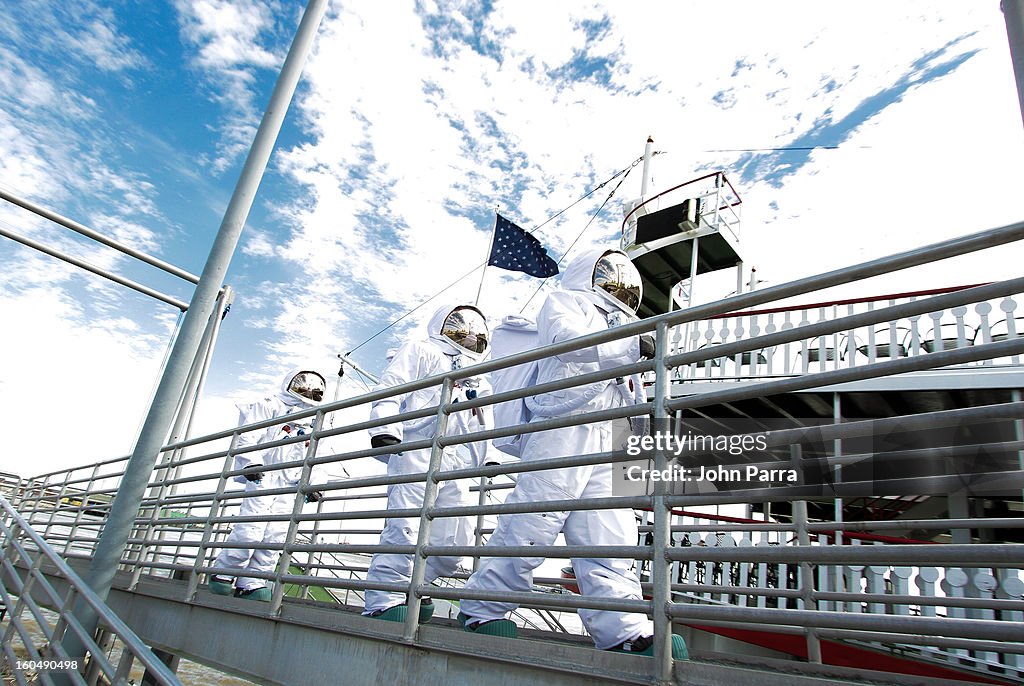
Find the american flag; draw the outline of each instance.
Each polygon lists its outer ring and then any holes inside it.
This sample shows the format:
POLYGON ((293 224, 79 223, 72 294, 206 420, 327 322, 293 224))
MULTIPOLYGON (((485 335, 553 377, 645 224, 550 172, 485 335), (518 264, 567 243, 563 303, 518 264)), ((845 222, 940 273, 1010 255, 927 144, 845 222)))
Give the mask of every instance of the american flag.
POLYGON ((559 270, 557 264, 549 255, 538 239, 504 217, 497 215, 493 242, 488 264, 513 271, 519 271, 537 277, 549 277, 558 274, 559 270))

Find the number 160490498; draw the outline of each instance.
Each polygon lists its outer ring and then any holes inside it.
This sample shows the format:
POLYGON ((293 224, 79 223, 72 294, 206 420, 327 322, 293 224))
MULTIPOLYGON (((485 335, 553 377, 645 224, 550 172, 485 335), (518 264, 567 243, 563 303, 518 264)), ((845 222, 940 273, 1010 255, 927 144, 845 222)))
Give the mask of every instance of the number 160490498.
POLYGON ((17 670, 32 671, 57 671, 78 670, 78 660, 16 660, 15 666, 17 670))

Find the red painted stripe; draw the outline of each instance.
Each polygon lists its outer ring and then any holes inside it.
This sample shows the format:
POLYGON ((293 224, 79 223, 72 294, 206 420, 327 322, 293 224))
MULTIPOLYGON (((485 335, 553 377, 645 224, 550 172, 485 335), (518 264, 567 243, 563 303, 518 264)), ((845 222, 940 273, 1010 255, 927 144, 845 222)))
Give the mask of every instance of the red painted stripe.
MULTIPOLYGON (((822 640, 821 644, 823 664, 926 677, 957 680, 975 683, 1006 685, 1014 682, 979 675, 868 649, 834 641, 822 640)), ((802 658, 807 660, 807 648, 804 636, 702 625, 687 624, 692 628, 730 638, 802 658)))

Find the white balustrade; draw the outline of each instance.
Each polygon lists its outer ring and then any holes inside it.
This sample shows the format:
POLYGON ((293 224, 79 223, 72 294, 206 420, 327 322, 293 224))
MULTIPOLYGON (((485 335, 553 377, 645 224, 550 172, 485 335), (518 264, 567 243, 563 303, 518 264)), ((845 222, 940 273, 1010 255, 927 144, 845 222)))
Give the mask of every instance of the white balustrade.
MULTIPOLYGON (((976 606, 979 599, 1024 601, 1024 583, 1020 569, 972 569, 901 565, 820 565, 813 570, 818 610, 904 616, 942 617, 1013 622, 1024 622, 1024 612, 976 606), (864 601, 828 598, 830 593, 864 595, 864 601), (956 606, 959 599, 973 607, 956 606)), ((796 564, 761 562, 713 562, 696 559, 675 565, 676 583, 736 589, 686 593, 690 602, 730 603, 743 607, 804 609, 802 600, 785 597, 779 591, 797 589, 796 564), (751 594, 743 592, 751 587, 761 593, 751 594)), ((994 674, 1024 676, 1024 655, 893 643, 892 648, 903 654, 916 653, 956 665, 990 670, 994 674)), ((793 532, 763 531, 730 532, 726 522, 719 531, 703 534, 696 532, 675 535, 676 545, 743 548, 797 545, 793 532)), ((866 545, 885 546, 889 541, 864 539, 863 535, 846 533, 845 540, 852 546, 866 545)), ((706 525, 716 520, 676 516, 675 525, 706 525)), ((815 534, 811 540, 816 547, 827 547, 833 544, 831 534, 815 534)), ((884 649, 887 645, 879 642, 875 647, 884 649)))
MULTIPOLYGON (((740 380, 770 376, 802 374, 861 366, 903 357, 920 355, 1000 341, 1024 335, 1024 317, 1018 315, 1019 306, 1014 296, 952 308, 808 338, 765 348, 751 349, 728 356, 714 356, 676 370, 675 377, 680 380, 740 380)), ((853 302, 765 310, 695 322, 686 327, 690 334, 673 338, 673 352, 712 351, 716 346, 830 321, 842 317, 915 301, 917 296, 895 297, 884 296, 853 302)), ((970 363, 974 366, 1020 365, 1020 355, 970 363)))

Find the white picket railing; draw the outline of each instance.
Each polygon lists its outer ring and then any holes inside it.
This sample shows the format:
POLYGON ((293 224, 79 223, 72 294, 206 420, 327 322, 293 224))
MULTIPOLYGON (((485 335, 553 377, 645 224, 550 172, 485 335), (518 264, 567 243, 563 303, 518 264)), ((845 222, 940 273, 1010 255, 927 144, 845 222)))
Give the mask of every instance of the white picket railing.
MULTIPOLYGON (((1011 622, 1024 621, 1020 600, 1024 595, 1024 569, 874 564, 870 565, 813 565, 809 571, 813 592, 807 593, 801 581, 800 563, 778 563, 688 560, 675 562, 672 572, 673 590, 676 602, 761 608, 804 609, 863 614, 984 619, 1011 622)), ((734 548, 799 546, 798 538, 792 526, 780 528, 778 523, 694 513, 673 515, 674 545, 679 547, 734 548), (742 531, 733 528, 741 521, 742 531)), ((968 666, 1017 679, 1024 678, 1024 654, 915 645, 893 641, 858 641, 862 644, 901 655, 912 654, 957 666, 968 666)), ((810 546, 835 546, 837 537, 847 545, 942 545, 918 540, 842 531, 844 524, 816 523, 813 528, 836 526, 836 530, 810 535, 810 546)))
MULTIPOLYGON (((706 359, 677 369, 677 379, 702 380, 725 379, 731 380, 793 375, 867 365, 884 360, 915 356, 1015 338, 1024 334, 1024 319, 1017 298, 1007 297, 894 320, 870 326, 856 327, 770 347, 748 350, 728 356, 714 356, 715 346, 776 332, 785 331, 916 300, 933 295, 967 289, 970 285, 950 288, 750 311, 725 315, 673 328, 673 352, 699 351, 706 354, 706 359)), ((989 367, 1021 363, 1020 355, 1006 358, 987 359, 971 364, 989 367)))

